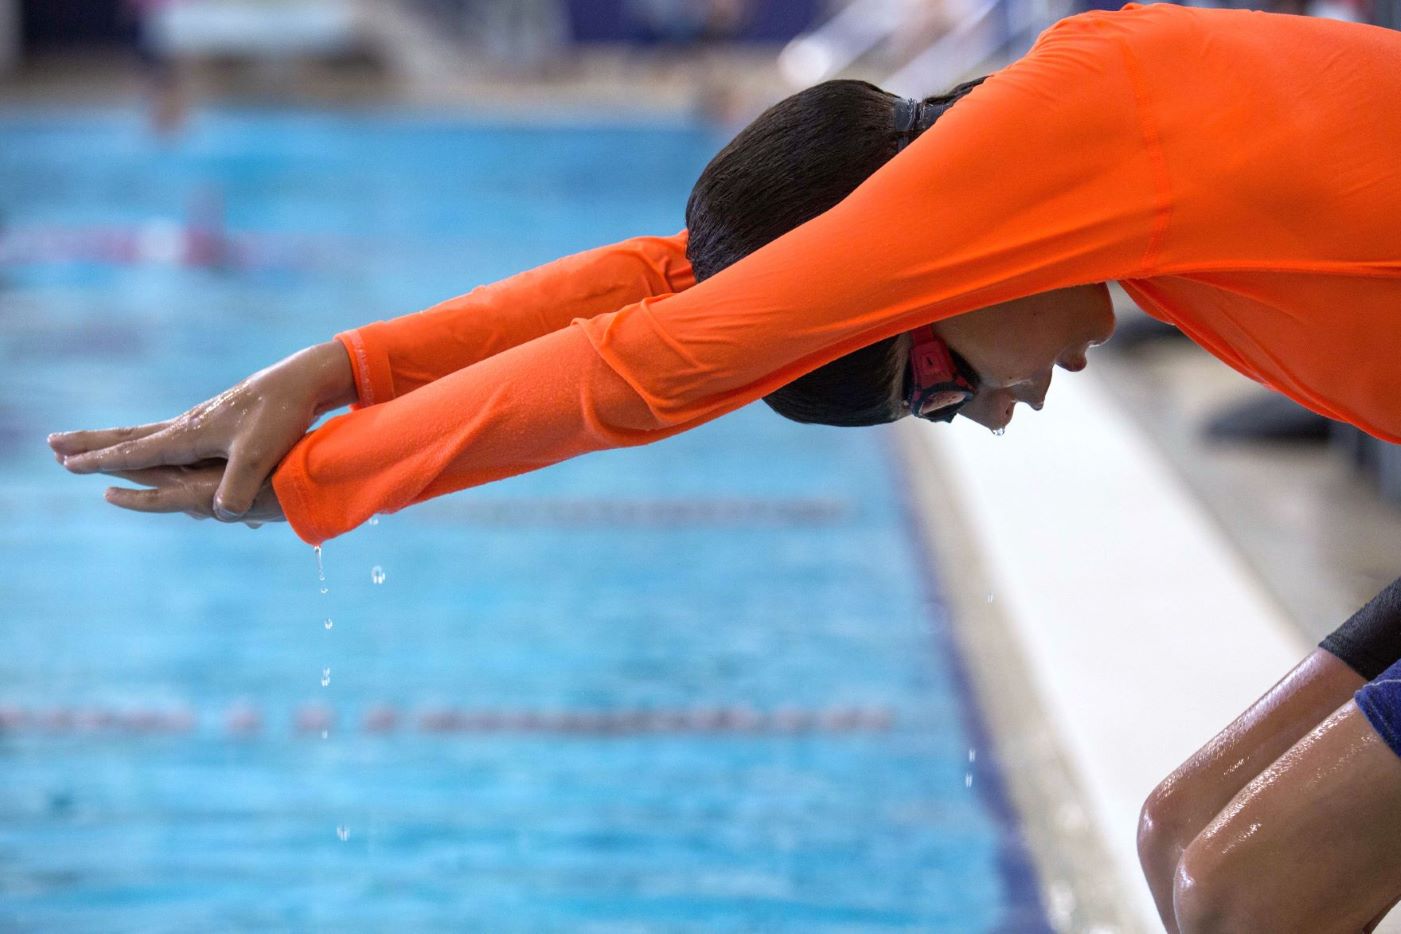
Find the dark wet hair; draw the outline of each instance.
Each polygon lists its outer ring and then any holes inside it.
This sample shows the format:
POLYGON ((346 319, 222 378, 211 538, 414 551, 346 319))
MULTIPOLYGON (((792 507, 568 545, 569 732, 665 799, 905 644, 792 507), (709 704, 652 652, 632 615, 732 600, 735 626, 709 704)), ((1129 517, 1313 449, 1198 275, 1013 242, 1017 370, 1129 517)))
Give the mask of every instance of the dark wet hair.
MULTIPOLYGON (((867 82, 843 79, 824 82, 780 101, 755 119, 710 161, 693 188, 687 204, 688 258, 699 282, 837 204, 893 156, 914 133, 897 133, 894 108, 899 98, 867 82)), ((864 426, 896 421, 905 411, 892 401, 897 383, 904 385, 906 362, 899 337, 890 337, 836 359, 765 396, 765 402, 777 413, 799 422, 846 426, 864 426)), ((924 125, 984 80, 980 78, 960 85, 946 94, 924 99, 924 125)))

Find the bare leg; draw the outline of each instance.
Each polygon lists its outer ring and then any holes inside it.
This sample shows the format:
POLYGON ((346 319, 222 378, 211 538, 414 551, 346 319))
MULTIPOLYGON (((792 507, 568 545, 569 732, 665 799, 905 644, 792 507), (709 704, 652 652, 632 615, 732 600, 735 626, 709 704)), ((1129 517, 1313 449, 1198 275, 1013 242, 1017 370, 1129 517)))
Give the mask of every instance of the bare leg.
POLYGON ((1179 862, 1174 897, 1176 923, 1182 934, 1228 931, 1323 934, 1362 931, 1385 913, 1401 891, 1401 761, 1350 700, 1246 785, 1190 844, 1179 862))
POLYGON ((1174 881, 1183 852, 1243 788, 1342 705, 1365 681, 1342 661, 1324 650, 1315 649, 1262 697, 1168 777, 1151 793, 1141 813, 1138 837, 1140 860, 1164 925, 1171 934, 1178 934, 1173 904, 1174 881))

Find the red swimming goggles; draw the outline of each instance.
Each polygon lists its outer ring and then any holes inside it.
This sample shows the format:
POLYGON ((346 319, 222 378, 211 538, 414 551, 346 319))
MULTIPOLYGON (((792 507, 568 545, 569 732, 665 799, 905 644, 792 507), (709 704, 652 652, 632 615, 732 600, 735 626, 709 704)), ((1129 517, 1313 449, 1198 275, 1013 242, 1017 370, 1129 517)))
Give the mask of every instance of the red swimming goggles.
POLYGON ((937 422, 950 422, 975 394, 979 379, 977 373, 937 335, 930 324, 911 331, 912 345, 905 375, 906 396, 904 404, 915 417, 937 422))

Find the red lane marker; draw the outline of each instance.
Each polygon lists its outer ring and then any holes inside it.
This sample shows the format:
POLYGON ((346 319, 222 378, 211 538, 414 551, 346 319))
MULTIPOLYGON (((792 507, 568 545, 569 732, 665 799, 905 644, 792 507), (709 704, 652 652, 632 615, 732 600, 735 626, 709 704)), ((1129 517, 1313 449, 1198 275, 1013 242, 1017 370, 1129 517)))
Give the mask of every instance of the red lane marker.
POLYGON ((226 712, 224 719, 225 728, 231 734, 241 736, 251 735, 259 732, 263 724, 262 715, 257 709, 246 703, 237 703, 226 712))
POLYGON ((723 727, 738 732, 754 731, 762 728, 764 723, 763 716, 760 712, 746 707, 726 708, 723 712, 724 716, 723 727))
MULTIPOLYGON (((889 708, 835 707, 813 710, 789 706, 766 712, 738 705, 687 709, 553 710, 502 710, 437 707, 420 710, 411 720, 419 732, 429 734, 541 733, 619 735, 674 733, 846 733, 890 730, 895 718, 889 708)), ((0 733, 32 728, 45 733, 191 733, 201 722, 195 711, 183 707, 167 710, 54 707, 30 711, 13 705, 0 706, 0 733)), ((230 736, 247 737, 263 732, 263 712, 247 702, 237 702, 224 712, 221 725, 230 736)), ((322 704, 305 704, 293 710, 291 726, 295 733, 325 733, 336 724, 336 712, 322 704)), ((397 731, 406 719, 397 708, 384 703, 368 706, 361 715, 360 728, 366 734, 381 735, 397 731)))
POLYGON ((385 733, 390 732, 397 728, 399 716, 397 711, 393 708, 385 705, 377 705, 365 710, 362 721, 362 729, 369 733, 385 733))
POLYGON ((156 711, 139 710, 128 713, 121 721, 121 725, 129 730, 139 732, 154 732, 160 730, 164 722, 162 716, 156 711))
POLYGON ((296 712, 294 719, 295 729, 299 732, 317 732, 328 731, 334 724, 334 713, 327 707, 315 704, 301 706, 296 712))
POLYGON ((451 710, 433 710, 424 712, 419 715, 418 722, 419 730, 427 732, 450 732, 458 729, 458 714, 451 710))
POLYGON ((774 730, 785 733, 804 732, 811 728, 813 721, 812 716, 806 711, 795 708, 780 708, 771 715, 770 722, 774 730))
POLYGON ((58 708, 39 712, 35 718, 41 729, 52 732, 61 731, 66 731, 72 727, 74 720, 73 713, 66 709, 58 708))
POLYGON ((108 729, 116 722, 116 716, 110 711, 99 709, 80 709, 75 713, 73 724, 77 730, 87 732, 108 729))
POLYGON ((165 714, 162 723, 162 727, 165 731, 181 733, 189 732, 198 726, 198 718, 194 712, 186 708, 182 708, 165 714))
POLYGON ((114 265, 149 265, 200 268, 232 268, 248 270, 295 269, 314 267, 334 255, 346 253, 345 245, 324 236, 274 234, 254 232, 224 232, 216 226, 170 221, 156 221, 139 226, 79 228, 47 227, 13 228, 0 233, 0 265, 88 263, 114 265))

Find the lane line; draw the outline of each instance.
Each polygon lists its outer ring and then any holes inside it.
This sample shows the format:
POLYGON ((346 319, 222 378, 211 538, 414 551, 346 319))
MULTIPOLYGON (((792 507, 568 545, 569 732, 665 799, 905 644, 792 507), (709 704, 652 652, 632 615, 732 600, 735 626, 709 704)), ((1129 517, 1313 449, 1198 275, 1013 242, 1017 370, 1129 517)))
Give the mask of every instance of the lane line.
MULTIPOLYGON (((617 736, 669 733, 726 734, 868 733, 889 731, 897 719, 891 708, 881 706, 820 708, 782 707, 764 710, 738 705, 667 709, 631 708, 600 710, 528 709, 509 710, 448 707, 406 708, 376 703, 364 708, 356 720, 361 733, 381 735, 407 731, 430 735, 516 733, 591 734, 617 736)), ((189 734, 216 723, 230 736, 261 735, 270 719, 261 707, 240 703, 204 716, 187 706, 152 709, 119 709, 89 706, 27 708, 14 705, 0 706, 0 737, 17 734, 78 735, 189 734)), ((340 719, 335 709, 322 703, 298 705, 286 719, 294 733, 317 733, 335 728, 340 719)))

